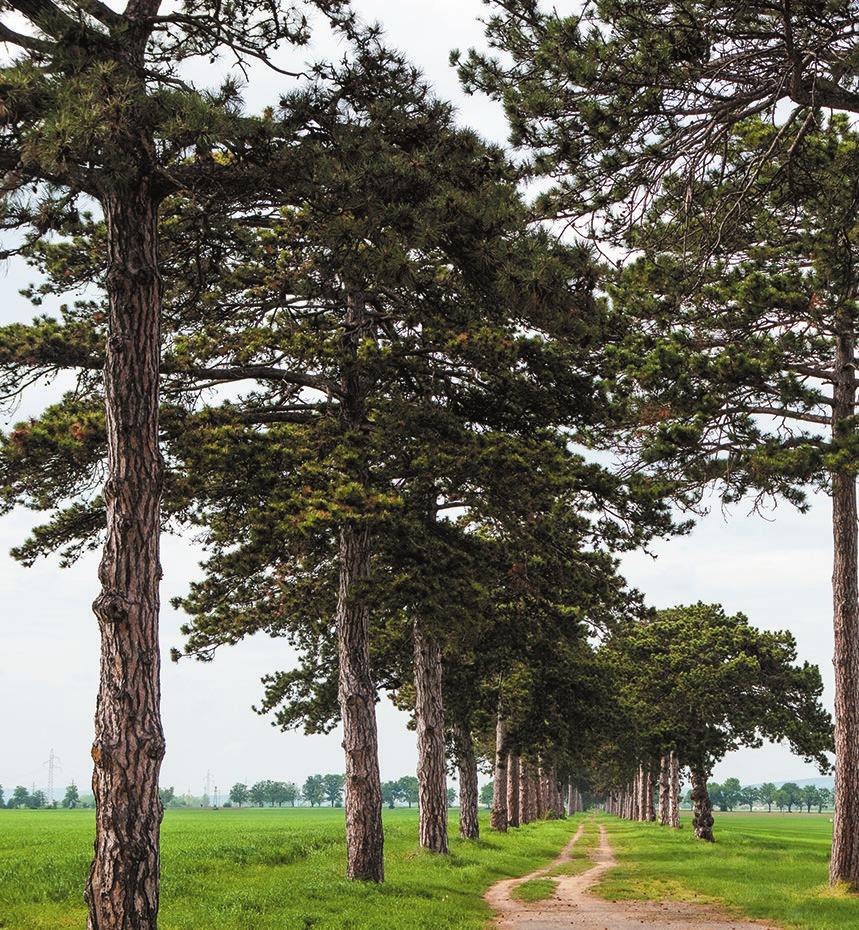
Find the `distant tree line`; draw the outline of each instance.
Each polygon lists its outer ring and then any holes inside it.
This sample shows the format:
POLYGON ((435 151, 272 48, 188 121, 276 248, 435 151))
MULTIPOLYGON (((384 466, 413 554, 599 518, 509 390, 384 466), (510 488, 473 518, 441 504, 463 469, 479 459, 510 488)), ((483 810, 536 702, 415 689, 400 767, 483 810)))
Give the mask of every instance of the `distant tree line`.
POLYGON ((235 783, 230 790, 228 806, 272 807, 295 806, 305 804, 312 807, 321 806, 326 803, 332 807, 342 807, 345 784, 345 775, 331 773, 326 775, 318 774, 309 776, 300 789, 296 783, 268 780, 258 781, 250 787, 243 783, 235 783))
MULTIPOLYGON (((231 787, 225 807, 275 807, 307 805, 311 807, 343 807, 345 775, 331 773, 310 775, 301 788, 292 782, 261 780, 250 786, 238 782, 231 787)), ((28 791, 24 786, 17 786, 7 800, 0 784, 0 808, 19 809, 39 809, 59 806, 67 809, 95 807, 92 795, 81 796, 76 785, 72 783, 67 787, 62 802, 50 804, 43 790, 28 791)), ((383 784, 384 801, 392 809, 400 804, 412 807, 418 803, 418 782, 414 776, 406 776, 383 784)), ((177 795, 174 786, 159 788, 160 799, 164 808, 210 807, 212 801, 207 794, 196 796, 189 794, 177 795)), ((454 805, 456 795, 454 789, 447 789, 448 808, 454 805)))
MULTIPOLYGON (((709 796, 713 805, 723 812, 732 811, 738 808, 748 807, 750 812, 757 806, 771 811, 775 807, 781 811, 794 812, 810 812, 815 809, 819 814, 826 809, 832 809, 834 802, 834 792, 828 788, 811 784, 800 786, 792 782, 787 782, 778 787, 773 782, 767 782, 757 786, 742 786, 737 778, 727 778, 723 784, 713 783, 708 785, 709 796)), ((686 794, 686 801, 691 803, 691 791, 686 794)))
MULTIPOLYGON (((43 790, 33 788, 31 792, 21 785, 16 786, 9 798, 5 798, 3 786, 0 784, 0 808, 15 809, 33 809, 54 808, 58 806, 56 801, 50 801, 43 790)), ((66 789, 65 794, 59 806, 69 809, 81 807, 94 807, 94 801, 92 796, 81 796, 76 785, 73 781, 66 789)))

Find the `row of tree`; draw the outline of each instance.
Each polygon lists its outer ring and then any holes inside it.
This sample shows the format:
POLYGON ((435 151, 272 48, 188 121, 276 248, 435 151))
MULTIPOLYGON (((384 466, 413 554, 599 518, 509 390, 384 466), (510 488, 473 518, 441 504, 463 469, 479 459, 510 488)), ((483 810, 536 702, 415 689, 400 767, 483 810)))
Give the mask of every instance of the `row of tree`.
MULTIPOLYGON (((295 667, 266 676, 260 711, 312 733, 343 725, 348 877, 379 881, 385 876, 375 701, 382 691, 414 716, 421 846, 447 852, 447 768, 458 769, 461 836, 477 837, 478 762, 493 766, 493 829, 561 813, 590 792, 618 809, 647 808, 656 774, 690 768, 698 835, 713 837, 707 782, 714 761, 736 746, 783 738, 825 766, 831 735, 816 668, 798 665, 791 635, 763 632, 709 604, 653 613, 617 574, 616 554, 677 530, 670 503, 694 505, 705 487, 720 480, 731 499, 749 490, 801 499, 801 483, 831 480, 837 502, 837 745, 846 759, 859 716, 852 703, 857 610, 851 438, 854 434, 848 253, 855 226, 843 210, 830 225, 831 154, 850 131, 805 112, 795 146, 752 121, 717 138, 732 170, 686 183, 674 176, 676 122, 661 147, 650 94, 691 79, 687 64, 709 56, 710 40, 674 56, 665 44, 690 42, 697 26, 624 35, 632 16, 590 31, 596 11, 565 21, 531 3, 500 3, 488 26, 506 64, 473 54, 461 66, 464 81, 504 99, 516 138, 554 185, 535 205, 524 202, 521 166, 458 125, 413 67, 337 0, 230 7, 198 0, 178 13, 154 0, 131 0, 121 13, 95 1, 9 3, 21 18, 1 27, 17 57, 3 72, 0 162, 5 175, 3 226, 20 231, 8 252, 24 255, 44 276, 30 298, 64 300, 62 313, 0 330, 0 394, 9 399, 62 373, 76 387, 3 437, 0 453, 2 503, 49 513, 16 554, 25 564, 54 551, 66 562, 100 544, 101 675, 93 749, 97 844, 87 891, 90 926, 155 930, 158 907, 161 729, 158 634, 161 531, 191 531, 208 548, 202 576, 176 604, 189 615, 178 657, 204 659, 256 632, 287 638, 299 656, 295 667), (214 91, 192 87, 177 63, 197 54, 267 62, 278 44, 308 42, 311 7, 343 37, 343 57, 296 78, 261 116, 246 113, 234 81, 214 91), (756 210, 731 211, 720 242, 733 248, 728 266, 692 273, 685 262, 703 253, 704 228, 739 191, 752 203, 744 169, 765 148, 768 167, 805 157, 802 172, 764 171, 756 210), (559 241, 533 219, 575 218, 586 212, 609 241, 645 257, 618 272, 600 266, 589 249, 559 241), (626 453, 635 466, 614 472, 582 456, 583 447, 626 453), (761 426, 767 415, 781 423, 832 423, 831 439, 761 426), (627 91, 629 46, 640 47, 642 99, 627 91), (619 221, 640 195, 655 208, 634 230, 619 221), (776 254, 757 245, 774 225, 789 239, 776 254), (782 255, 813 239, 816 244, 784 271, 782 255), (679 227, 666 221, 678 203, 694 205, 679 227), (832 379, 832 399, 813 379, 832 379)), ((859 858, 846 855, 859 828, 859 790, 838 776, 834 878, 859 878, 859 858)), ((693 2, 693 13, 717 39, 732 22, 693 2)))
MULTIPOLYGON (((613 553, 672 527, 667 510, 647 481, 626 482, 583 460, 569 443, 605 408, 589 349, 600 345, 602 318, 591 296, 592 265, 585 250, 565 247, 531 227, 506 156, 455 126, 449 106, 436 100, 410 65, 349 21, 340 24, 353 45, 342 66, 320 66, 313 81, 266 118, 236 120, 236 93, 204 98, 166 80, 163 60, 151 62, 145 81, 124 60, 116 64, 134 89, 110 110, 120 127, 106 136, 112 163, 126 166, 121 196, 85 161, 64 154, 84 189, 101 201, 105 216, 91 217, 43 186, 42 223, 23 250, 46 274, 34 300, 103 282, 107 299, 70 302, 62 317, 4 328, 2 363, 11 392, 62 370, 75 373, 78 388, 6 436, 2 451, 4 499, 52 511, 52 518, 17 551, 24 562, 58 548, 68 561, 107 535, 96 611, 103 636, 103 675, 94 751, 98 842, 88 895, 92 922, 152 926, 157 908, 158 772, 163 751, 157 697, 157 543, 161 527, 192 528, 210 548, 204 576, 179 603, 190 615, 184 654, 202 658, 259 630, 290 639, 301 657, 299 667, 267 677, 263 706, 283 727, 345 728, 348 876, 381 881, 383 843, 375 707, 379 688, 414 713, 418 739, 418 792, 423 846, 447 851, 447 750, 465 788, 466 836, 476 835, 477 758, 485 752, 501 704, 513 750, 550 774, 549 747, 588 717, 592 681, 568 686, 590 662, 589 631, 639 609, 615 571, 613 553), (142 131, 154 152, 171 152, 167 164, 139 154, 142 131), (172 98, 164 112, 149 100, 172 98), (557 694, 547 714, 544 694, 557 694)), ((9 149, 54 113, 31 69, 11 70, 47 109, 23 107, 7 124, 9 149)))
POLYGON ((712 488, 729 504, 749 495, 756 505, 781 497, 805 510, 807 488, 822 489, 832 500, 836 779, 831 882, 859 887, 859 768, 851 761, 859 736, 859 557, 856 491, 859 439, 856 416, 858 203, 854 189, 859 149, 852 119, 859 110, 854 34, 859 22, 856 5, 845 0, 822 6, 790 0, 754 0, 740 5, 722 0, 669 0, 656 8, 646 0, 590 5, 566 16, 537 2, 491 0, 487 28, 491 51, 456 55, 467 89, 485 92, 505 106, 513 143, 529 157, 528 170, 547 184, 535 207, 539 214, 580 230, 615 258, 604 279, 617 335, 611 350, 615 398, 627 404, 626 428, 602 434, 630 469, 664 480, 694 509, 712 488))

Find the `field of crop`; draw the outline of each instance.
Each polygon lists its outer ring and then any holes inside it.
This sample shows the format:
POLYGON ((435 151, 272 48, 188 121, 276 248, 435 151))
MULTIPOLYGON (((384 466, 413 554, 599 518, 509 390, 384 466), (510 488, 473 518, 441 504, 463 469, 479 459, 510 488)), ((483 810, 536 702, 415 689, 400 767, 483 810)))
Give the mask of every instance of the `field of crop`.
MULTIPOLYGON (((387 882, 379 888, 345 881, 344 811, 325 809, 232 810, 167 811, 163 825, 162 864, 163 873, 161 930, 444 930, 477 930, 484 927, 491 913, 480 895, 497 879, 524 874, 554 858, 575 828, 575 821, 534 823, 505 836, 491 833, 482 822, 483 839, 474 844, 452 839, 452 855, 446 859, 417 851, 417 811, 405 809, 385 812, 387 882)), ((82 891, 90 859, 93 824, 92 811, 0 811, 0 929, 5 930, 78 930, 86 923, 82 891)), ((451 820, 451 836, 456 836, 455 815, 451 820)))
POLYGON ((771 921, 782 927, 803 930, 859 930, 859 897, 828 889, 827 880, 828 860, 832 826, 830 814, 742 814, 716 815, 716 844, 699 843, 693 839, 687 814, 682 831, 671 831, 652 824, 638 824, 605 817, 619 866, 608 873, 598 892, 610 899, 648 898, 655 899, 716 900, 732 906, 747 916, 771 921))

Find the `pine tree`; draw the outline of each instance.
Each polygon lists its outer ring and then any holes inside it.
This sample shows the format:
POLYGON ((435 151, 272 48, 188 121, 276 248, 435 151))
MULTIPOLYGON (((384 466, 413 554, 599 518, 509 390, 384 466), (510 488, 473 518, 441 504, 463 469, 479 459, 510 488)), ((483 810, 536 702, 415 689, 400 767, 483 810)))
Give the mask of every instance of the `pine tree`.
MULTIPOLYGON (((102 662, 93 751, 97 824, 95 856, 87 888, 90 927, 156 927, 159 895, 159 822, 158 774, 164 751, 159 705, 158 613, 160 505, 163 471, 159 447, 159 361, 163 290, 159 250, 159 208, 166 197, 180 190, 207 197, 215 190, 248 191, 251 174, 232 165, 251 149, 269 149, 271 141, 257 125, 241 126, 232 84, 216 95, 197 92, 179 76, 179 63, 188 57, 230 55, 240 62, 265 59, 280 41, 305 43, 309 28, 300 7, 254 4, 222 6, 199 1, 177 11, 162 11, 159 0, 131 0, 121 13, 100 2, 13 2, 1 11, 24 19, 24 33, 2 23, 2 40, 16 51, 13 62, 3 69, 0 159, 4 175, 4 229, 32 229, 38 237, 73 217, 82 196, 96 200, 104 217, 106 320, 103 366, 107 465, 104 491, 107 531, 99 574, 101 592, 93 605, 101 632, 102 662), (226 135, 232 148, 220 149, 226 135)), ((339 3, 325 1, 313 5, 338 14, 339 3)))
MULTIPOLYGON (((630 3, 590 5, 568 15, 544 9, 538 0, 487 0, 494 13, 486 20, 490 48, 502 50, 502 56, 473 50, 465 56, 454 53, 467 89, 484 91, 503 102, 511 129, 511 142, 532 152, 532 169, 558 182, 544 202, 544 208, 568 217, 590 215, 598 219, 599 235, 629 226, 671 170, 684 174, 688 196, 694 197, 698 179, 721 161, 723 146, 733 127, 750 117, 772 115, 787 143, 801 136, 820 107, 859 113, 859 83, 852 57, 859 12, 846 0, 824 6, 811 2, 753 0, 747 4, 701 0, 634 0, 630 3)), ((755 169, 765 166, 766 151, 755 160, 755 169)), ((721 216, 729 212, 730 203, 720 203, 721 216)))

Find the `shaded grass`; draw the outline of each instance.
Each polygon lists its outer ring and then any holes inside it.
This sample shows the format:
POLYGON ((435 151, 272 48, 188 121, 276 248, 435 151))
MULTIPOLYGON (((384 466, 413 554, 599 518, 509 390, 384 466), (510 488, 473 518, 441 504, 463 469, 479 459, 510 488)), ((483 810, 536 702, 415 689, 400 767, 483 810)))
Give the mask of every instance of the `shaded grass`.
MULTIPOLYGON (((578 825, 578 819, 530 824, 504 834, 492 834, 482 814, 480 841, 459 841, 455 815, 451 819, 451 856, 440 857, 417 850, 417 813, 413 810, 385 811, 387 883, 377 886, 345 881, 344 816, 342 810, 232 810, 167 811, 162 830, 162 908, 159 930, 345 930, 479 930, 492 915, 481 895, 495 881, 528 873, 554 859, 578 825)), ((86 925, 82 893, 91 855, 94 824, 92 811, 0 811, 0 929, 5 930, 62 930, 86 925)))
POLYGON ((694 840, 688 818, 679 832, 650 824, 630 823, 609 817, 601 818, 608 828, 619 866, 607 873, 595 892, 611 900, 643 899, 676 899, 701 902, 718 902, 741 914, 798 930, 859 930, 859 896, 828 889, 827 882, 831 829, 829 815, 761 814, 717 815, 715 845, 694 840))
POLYGON ((550 878, 536 878, 524 882, 514 887, 511 892, 511 897, 527 902, 537 902, 551 898, 554 894, 556 887, 556 882, 550 878))

